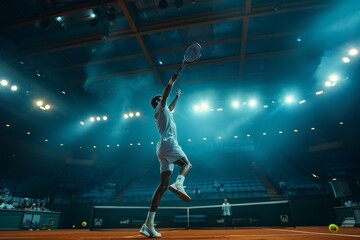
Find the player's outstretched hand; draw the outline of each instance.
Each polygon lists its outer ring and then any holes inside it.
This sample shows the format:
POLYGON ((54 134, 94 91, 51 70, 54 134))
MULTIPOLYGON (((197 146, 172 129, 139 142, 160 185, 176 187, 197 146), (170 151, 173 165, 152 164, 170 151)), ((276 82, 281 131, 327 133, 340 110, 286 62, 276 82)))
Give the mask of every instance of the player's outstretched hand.
POLYGON ((176 95, 177 96, 179 97, 183 94, 180 88, 178 90, 177 88, 176 95))

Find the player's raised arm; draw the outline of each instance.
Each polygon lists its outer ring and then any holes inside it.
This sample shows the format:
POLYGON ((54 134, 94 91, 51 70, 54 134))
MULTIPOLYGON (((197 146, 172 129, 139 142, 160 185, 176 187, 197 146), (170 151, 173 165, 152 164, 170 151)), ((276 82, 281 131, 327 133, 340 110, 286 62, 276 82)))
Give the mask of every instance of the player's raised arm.
POLYGON ((174 99, 169 106, 169 110, 172 111, 174 110, 176 105, 177 101, 182 94, 181 88, 180 90, 179 88, 176 92, 176 95, 174 99))
POLYGON ((179 74, 175 73, 174 73, 171 78, 169 82, 165 88, 164 89, 162 94, 161 105, 163 107, 165 107, 167 100, 167 99, 171 92, 173 86, 176 81, 179 77, 179 74))

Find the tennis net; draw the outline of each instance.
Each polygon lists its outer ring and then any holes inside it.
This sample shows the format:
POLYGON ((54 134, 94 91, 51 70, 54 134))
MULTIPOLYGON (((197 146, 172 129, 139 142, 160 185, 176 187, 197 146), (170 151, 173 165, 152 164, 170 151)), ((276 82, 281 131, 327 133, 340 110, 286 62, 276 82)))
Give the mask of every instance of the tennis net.
MULTIPOLYGON (((248 203, 231 204, 231 217, 222 216, 222 205, 195 206, 187 207, 159 207, 156 214, 155 223, 158 228, 194 228, 245 227, 284 227, 295 226, 292 213, 290 200, 281 200, 279 201, 271 201, 248 203)), ((149 208, 142 206, 93 206, 90 225, 90 230, 95 230, 125 228, 139 228, 144 222, 149 208)))

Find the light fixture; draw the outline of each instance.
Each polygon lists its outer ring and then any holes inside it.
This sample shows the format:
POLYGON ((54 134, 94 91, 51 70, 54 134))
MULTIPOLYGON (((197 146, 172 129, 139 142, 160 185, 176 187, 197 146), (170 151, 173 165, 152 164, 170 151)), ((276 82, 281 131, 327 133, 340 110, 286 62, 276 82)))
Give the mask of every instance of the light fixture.
POLYGON ((348 57, 343 57, 342 60, 344 63, 349 63, 350 62, 350 58, 348 57))
POLYGON ((354 48, 349 50, 349 54, 352 56, 354 56, 358 54, 358 50, 354 48))
POLYGON ((0 83, 2 86, 7 86, 8 85, 8 81, 4 79, 2 79, 0 83))
POLYGON ((36 102, 36 105, 40 107, 43 106, 43 101, 39 100, 36 102))

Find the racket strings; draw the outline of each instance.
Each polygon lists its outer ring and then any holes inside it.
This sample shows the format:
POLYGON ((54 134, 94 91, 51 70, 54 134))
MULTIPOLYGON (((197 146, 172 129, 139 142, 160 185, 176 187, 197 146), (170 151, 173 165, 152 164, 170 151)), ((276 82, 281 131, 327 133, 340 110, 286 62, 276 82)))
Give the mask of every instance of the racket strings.
POLYGON ((201 54, 201 47, 199 45, 195 44, 194 45, 190 45, 186 50, 184 55, 186 63, 187 62, 191 62, 195 61, 200 58, 201 54))

